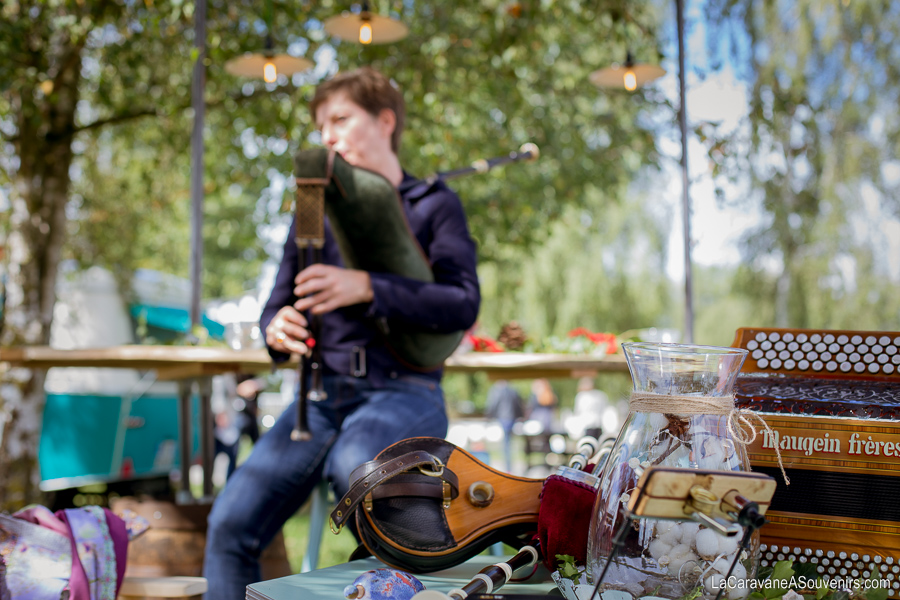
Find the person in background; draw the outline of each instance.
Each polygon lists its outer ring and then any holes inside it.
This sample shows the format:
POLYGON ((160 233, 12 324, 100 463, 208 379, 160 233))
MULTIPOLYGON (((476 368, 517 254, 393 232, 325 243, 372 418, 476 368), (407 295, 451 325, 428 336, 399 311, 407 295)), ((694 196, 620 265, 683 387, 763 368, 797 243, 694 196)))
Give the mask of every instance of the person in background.
POLYGON ((528 419, 536 421, 541 424, 543 433, 548 435, 553 432, 556 421, 556 412, 558 405, 558 398, 548 379, 543 378, 533 380, 531 393, 528 404, 528 419))
POLYGON ((264 380, 254 378, 247 374, 238 374, 231 385, 225 384, 229 389, 228 394, 233 395, 230 405, 221 410, 215 412, 215 427, 214 431, 215 449, 215 454, 225 454, 228 459, 226 479, 230 477, 236 469, 241 440, 244 436, 248 437, 251 443, 255 444, 259 437, 259 428, 257 420, 257 397, 264 387, 264 380))
POLYGON ((490 389, 487 396, 486 415, 498 421, 503 431, 504 436, 503 445, 505 468, 507 472, 512 472, 512 436, 514 424, 524 416, 523 399, 516 389, 511 386, 507 380, 498 380, 490 389))
POLYGON ((585 435, 594 437, 600 440, 607 428, 612 427, 611 434, 616 435, 618 417, 615 409, 611 407, 608 396, 602 391, 595 389, 593 377, 583 377, 578 380, 577 392, 574 399, 573 420, 574 426, 570 434, 573 438, 579 438, 585 435), (609 414, 611 410, 612 421, 609 414))
POLYGON ((287 360, 292 353, 307 355, 307 311, 321 316, 321 331, 316 342, 322 354, 325 399, 308 403, 309 441, 291 441, 296 411, 296 399, 258 443, 216 499, 209 517, 204 572, 208 582, 207 598, 218 600, 244 600, 246 585, 260 580, 259 555, 322 479, 329 481, 339 499, 348 491, 351 471, 397 441, 416 436, 446 437, 448 424, 439 368, 425 372, 412 369, 395 357, 379 332, 378 322, 439 333, 466 330, 475 322, 480 304, 475 248, 459 197, 441 181, 420 181, 402 169, 398 154, 405 113, 403 96, 387 77, 368 67, 338 75, 318 86, 309 108, 325 145, 339 154, 350 164, 383 175, 396 189, 410 229, 432 266, 434 282, 423 282, 388 273, 377 273, 345 268, 327 218, 322 262, 298 272, 298 250, 295 240, 295 223, 290 227, 276 281, 260 320, 269 352, 275 362, 287 360))

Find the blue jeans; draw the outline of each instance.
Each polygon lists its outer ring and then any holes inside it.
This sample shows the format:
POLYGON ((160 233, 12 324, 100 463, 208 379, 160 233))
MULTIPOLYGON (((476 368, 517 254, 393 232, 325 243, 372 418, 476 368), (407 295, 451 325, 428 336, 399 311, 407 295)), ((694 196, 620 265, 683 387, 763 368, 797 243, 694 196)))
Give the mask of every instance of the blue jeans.
POLYGON ((351 471, 397 441, 416 436, 446 437, 448 424, 442 389, 433 379, 406 375, 390 381, 383 388, 375 389, 366 380, 343 376, 324 377, 327 400, 308 403, 308 420, 313 439, 306 442, 291 442, 290 434, 295 422, 296 401, 287 408, 270 431, 261 436, 247 460, 234 473, 216 499, 209 516, 203 576, 210 582, 206 598, 218 600, 244 600, 246 585, 260 581, 259 556, 288 519, 301 507, 323 476, 330 481, 338 499, 348 490, 351 471))

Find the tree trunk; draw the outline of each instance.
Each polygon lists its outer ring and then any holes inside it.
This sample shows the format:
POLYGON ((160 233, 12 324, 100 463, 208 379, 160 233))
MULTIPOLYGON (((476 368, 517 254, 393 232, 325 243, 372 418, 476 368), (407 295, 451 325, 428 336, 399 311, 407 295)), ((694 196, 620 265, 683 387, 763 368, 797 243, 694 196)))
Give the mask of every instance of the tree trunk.
MULTIPOLYGON (((32 87, 24 86, 14 98, 18 129, 16 143, 19 167, 14 176, 10 225, 4 322, 0 342, 1 346, 43 345, 48 343, 55 299, 55 284, 65 232, 66 220, 65 210, 70 180, 69 173, 73 155, 71 148, 81 66, 81 47, 69 47, 60 56, 59 69, 53 76, 53 90, 44 96, 32 87)), ((38 484, 40 477, 37 454, 44 401, 44 373, 21 368, 13 368, 0 373, 0 510, 14 510, 41 499, 38 484)))

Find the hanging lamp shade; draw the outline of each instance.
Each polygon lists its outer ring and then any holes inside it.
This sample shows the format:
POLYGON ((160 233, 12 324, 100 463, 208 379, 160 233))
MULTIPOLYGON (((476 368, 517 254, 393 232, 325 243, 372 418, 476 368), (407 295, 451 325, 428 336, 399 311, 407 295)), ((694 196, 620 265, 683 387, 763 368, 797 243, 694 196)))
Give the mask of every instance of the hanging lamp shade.
POLYGON ((406 37, 409 31, 407 26, 398 20, 378 15, 369 11, 368 3, 364 2, 360 13, 354 13, 346 11, 339 15, 326 19, 323 25, 326 32, 333 36, 343 40, 366 44, 382 44, 396 42, 406 37))
POLYGON ((629 51, 624 64, 615 64, 593 72, 589 76, 589 81, 599 87, 614 88, 625 87, 629 92, 664 75, 666 71, 660 66, 634 62, 633 57, 629 51))
POLYGON ((245 54, 227 61, 225 65, 225 71, 235 76, 262 78, 268 81, 274 81, 278 74, 289 76, 313 68, 313 63, 305 58, 292 56, 285 54, 275 54, 266 50, 259 52, 245 54), (274 69, 273 76, 269 77, 266 72, 267 65, 270 69, 274 69))

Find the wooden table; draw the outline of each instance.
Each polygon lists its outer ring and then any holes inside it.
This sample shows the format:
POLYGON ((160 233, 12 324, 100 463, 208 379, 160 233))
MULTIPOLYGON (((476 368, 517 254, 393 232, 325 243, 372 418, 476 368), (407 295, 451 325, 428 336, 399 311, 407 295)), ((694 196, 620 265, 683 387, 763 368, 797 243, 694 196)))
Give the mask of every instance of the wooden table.
POLYGON ((172 380, 241 371, 260 372, 271 368, 272 362, 265 349, 234 350, 222 347, 159 346, 147 345, 125 345, 102 348, 64 350, 43 346, 0 348, 0 362, 7 362, 13 365, 32 368, 71 367, 103 367, 145 370, 155 369, 160 379, 172 380))
POLYGON ((605 372, 628 373, 627 362, 622 354, 613 354, 602 356, 596 356, 561 354, 547 354, 512 352, 499 353, 483 352, 471 352, 464 354, 452 356, 445 362, 445 371, 449 373, 461 372, 463 373, 486 372, 490 379, 531 379, 544 377, 549 378, 578 378, 584 376, 595 377, 598 373, 605 372))
MULTIPOLYGON (((190 502, 194 500, 188 486, 192 438, 190 412, 190 397, 193 384, 197 384, 200 401, 200 431, 201 463, 203 467, 203 497, 208 500, 212 497, 212 467, 214 456, 214 422, 210 404, 212 376, 228 373, 259 373, 272 368, 272 362, 265 349, 234 350, 223 347, 208 347, 126 345, 113 347, 64 350, 43 346, 0 348, 0 362, 16 367, 47 369, 55 367, 99 367, 144 370, 155 370, 159 380, 177 380, 179 388, 179 416, 182 489, 179 493, 179 502, 190 502)), ((283 364, 288 367, 298 364, 294 361, 283 364)))

